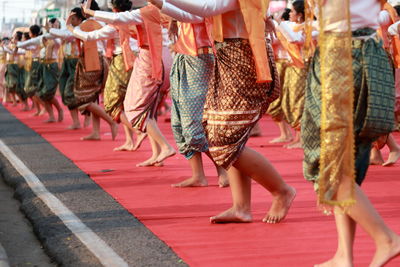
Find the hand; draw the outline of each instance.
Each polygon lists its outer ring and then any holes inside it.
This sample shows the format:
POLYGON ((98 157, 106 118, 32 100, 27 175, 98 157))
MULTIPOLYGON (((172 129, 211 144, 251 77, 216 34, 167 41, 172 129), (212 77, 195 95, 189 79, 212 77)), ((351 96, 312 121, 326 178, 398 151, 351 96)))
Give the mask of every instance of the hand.
POLYGON ((73 16, 77 14, 75 12, 71 12, 66 21, 66 25, 71 25, 71 21, 73 16))
POLYGON ((269 16, 267 19, 266 17, 265 24, 265 28, 266 26, 265 30, 266 32, 271 34, 275 37, 277 36, 275 26, 272 19, 269 16))
POLYGON ((94 11, 90 9, 92 0, 88 0, 81 5, 82 11, 85 15, 90 16, 94 16, 94 11))
POLYGON ((49 22, 49 18, 47 16, 46 18, 46 22, 44 26, 45 30, 48 32, 49 32, 50 26, 49 22))
POLYGON ((160 9, 162 9, 163 5, 163 0, 149 0, 147 1, 154 5, 160 9))
POLYGON ((177 41, 178 37, 178 28, 177 21, 172 20, 169 25, 168 31, 168 35, 171 41, 174 43, 177 41))

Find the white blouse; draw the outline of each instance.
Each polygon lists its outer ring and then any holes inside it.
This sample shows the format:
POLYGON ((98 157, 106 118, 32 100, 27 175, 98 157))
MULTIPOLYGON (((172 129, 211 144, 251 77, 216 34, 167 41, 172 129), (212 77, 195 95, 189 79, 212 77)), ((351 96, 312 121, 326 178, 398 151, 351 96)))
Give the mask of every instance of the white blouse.
POLYGON ((100 29, 94 31, 86 32, 77 27, 74 29, 73 34, 76 38, 78 38, 83 41, 104 40, 114 39, 114 50, 112 54, 117 55, 122 53, 122 49, 120 43, 120 38, 117 29, 109 25, 106 25, 100 29))
POLYGON ((72 33, 69 30, 65 29, 60 29, 52 28, 49 30, 50 36, 52 39, 59 38, 64 41, 63 48, 64 55, 69 56, 79 56, 79 50, 77 46, 76 39, 72 33), (72 55, 73 51, 75 51, 74 54, 73 53, 72 55))
POLYGON ((239 6, 238 0, 194 0, 166 0, 166 2, 171 4, 185 11, 201 17, 211 17, 217 15, 224 14, 223 21, 223 34, 224 38, 243 38, 247 39, 248 35, 245 24, 244 19, 239 6))

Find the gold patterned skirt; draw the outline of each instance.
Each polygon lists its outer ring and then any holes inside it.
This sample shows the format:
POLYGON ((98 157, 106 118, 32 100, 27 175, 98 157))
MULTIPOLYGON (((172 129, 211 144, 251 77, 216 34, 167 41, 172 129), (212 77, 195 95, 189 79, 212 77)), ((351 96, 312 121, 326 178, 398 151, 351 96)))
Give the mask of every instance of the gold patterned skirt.
MULTIPOLYGON (((250 131, 266 111, 270 103, 278 97, 275 90, 274 83, 257 83, 257 78, 255 64, 251 48, 247 40, 237 39, 227 39, 217 51, 215 65, 206 99, 203 120, 203 124, 209 144, 209 151, 215 163, 220 166, 227 169, 233 164, 240 155, 249 137, 250 131)), ((272 50, 268 45, 268 53, 271 65, 270 68, 276 82, 277 73, 273 58, 272 50)), ((280 85, 278 81, 275 85, 280 85)))
POLYGON ((289 124, 295 129, 299 129, 302 116, 304 108, 304 100, 305 90, 307 75, 307 67, 303 68, 299 68, 294 66, 288 66, 285 71, 284 82, 282 88, 282 97, 281 108, 286 119, 289 124))
POLYGON ((102 55, 99 55, 101 69, 97 71, 85 71, 84 64, 84 57, 79 58, 76 68, 75 76, 74 81, 74 94, 77 106, 80 111, 84 111, 89 104, 98 100, 98 97, 102 90, 103 90, 108 69, 107 64, 102 55))
POLYGON ((123 57, 122 53, 118 55, 114 56, 110 64, 109 69, 107 80, 104 91, 104 109, 115 121, 120 122, 120 115, 123 110, 123 103, 126 93, 129 80, 132 70, 126 71, 123 57))
POLYGON ((278 73, 281 87, 281 93, 279 97, 269 105, 267 112, 272 118, 273 120, 278 122, 282 121, 285 117, 282 108, 282 98, 285 93, 284 91, 286 88, 284 87, 285 77, 286 70, 290 63, 287 59, 277 59, 275 63, 276 63, 277 73, 278 73))

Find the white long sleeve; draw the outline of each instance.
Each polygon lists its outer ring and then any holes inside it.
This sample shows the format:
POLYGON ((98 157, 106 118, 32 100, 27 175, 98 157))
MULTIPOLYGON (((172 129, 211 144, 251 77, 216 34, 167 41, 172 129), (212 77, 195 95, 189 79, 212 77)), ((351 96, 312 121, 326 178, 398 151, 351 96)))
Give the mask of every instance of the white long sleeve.
POLYGON ((28 46, 39 46, 43 43, 42 42, 43 35, 41 35, 36 37, 25 41, 19 42, 17 42, 17 47, 20 48, 24 48, 28 46))
POLYGON ((115 12, 95 11, 94 14, 94 18, 101 21, 111 24, 115 25, 128 24, 134 24, 138 25, 143 23, 143 20, 139 9, 134 10, 122 12, 114 13, 115 12))
POLYGON ((181 22, 190 23, 200 23, 204 22, 204 18, 199 16, 194 15, 183 10, 163 0, 163 5, 161 11, 162 13, 171 17, 181 22))
POLYGON ((288 24, 293 22, 287 22, 285 21, 280 24, 279 25, 277 28, 284 36, 289 42, 297 43, 301 43, 304 42, 304 37, 302 33, 303 32, 294 32, 290 24, 288 24))
POLYGON ((203 17, 209 17, 225 13, 230 11, 237 10, 239 7, 238 0, 167 0, 165 1, 183 10, 195 15, 203 17))
POLYGON ((399 35, 398 28, 398 27, 400 23, 400 21, 399 21, 395 23, 390 26, 389 25, 388 32, 389 34, 393 36, 398 35, 399 35))
POLYGON ((84 41, 99 40, 106 40, 115 38, 119 37, 117 30, 113 27, 109 25, 107 25, 101 28, 101 29, 89 32, 85 32, 80 29, 81 28, 76 27, 73 32, 73 34, 75 37, 84 41))
POLYGON ((50 37, 48 38, 60 38, 68 42, 71 42, 75 40, 75 38, 73 34, 67 29, 61 29, 51 28, 49 32, 50 33, 50 37))

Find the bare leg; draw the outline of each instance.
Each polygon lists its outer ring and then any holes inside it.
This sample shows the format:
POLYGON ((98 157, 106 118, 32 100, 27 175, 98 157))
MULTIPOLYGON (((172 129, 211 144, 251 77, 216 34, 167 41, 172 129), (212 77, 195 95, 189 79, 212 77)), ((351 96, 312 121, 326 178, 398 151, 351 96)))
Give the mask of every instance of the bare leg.
POLYGON ((130 126, 129 128, 127 125, 123 124, 123 127, 125 135, 125 143, 121 146, 114 148, 114 151, 133 151, 133 131, 130 126))
POLYGON ((281 120, 283 121, 278 121, 276 122, 280 130, 280 136, 270 141, 269 143, 278 143, 289 142, 293 140, 293 138, 290 128, 286 122, 287 121, 281 120))
POLYGON ((160 152, 156 161, 160 163, 164 161, 166 158, 174 156, 176 153, 174 149, 168 142, 164 136, 161 132, 157 125, 157 122, 153 119, 149 119, 147 123, 147 131, 148 135, 152 137, 153 139, 158 145, 160 149, 160 152))
POLYGON ((50 102, 51 102, 51 104, 55 106, 58 112, 58 117, 57 121, 60 122, 62 122, 64 118, 64 114, 63 110, 60 105, 58 101, 55 97, 53 97, 50 102))
POLYGON ((381 152, 374 146, 372 146, 370 157, 370 165, 382 165, 384 162, 381 152))
POLYGON ((101 139, 100 132, 100 119, 96 114, 92 113, 92 133, 89 135, 81 138, 81 140, 99 140, 101 139))
POLYGON ((393 136, 392 134, 389 134, 387 141, 387 144, 389 148, 390 152, 389 151, 389 156, 386 162, 381 165, 385 166, 390 166, 394 164, 399 160, 400 156, 400 148, 393 136))
POLYGON ((143 167, 158 166, 162 166, 162 163, 157 163, 157 159, 161 150, 161 149, 158 144, 152 137, 153 136, 149 135, 149 140, 151 145, 152 151, 152 156, 147 160, 143 162, 136 165, 138 167, 143 167))
MULTIPOLYGON (((91 113, 104 120, 110 125, 112 136, 112 140, 116 140, 115 139, 118 133, 118 125, 100 106, 94 103, 91 103, 87 108, 91 113)), ((95 116, 91 117, 94 118, 95 116)))
MULTIPOLYGON (((361 226, 375 242, 376 250, 374 257, 369 267, 379 267, 383 266, 395 257, 399 256, 400 252, 400 237, 389 228, 387 226, 358 185, 355 185, 355 197, 356 203, 349 208, 347 215, 340 215, 343 216, 348 216, 361 226)), ((352 253, 352 249, 348 249, 353 245, 353 239, 351 238, 353 225, 351 224, 346 224, 342 221, 338 220, 336 222, 344 224, 338 228, 339 240, 343 241, 343 247, 347 249, 346 253, 352 253), (350 238, 345 236, 348 232, 350 238)), ((354 257, 342 255, 342 257, 335 257, 336 262, 341 262, 345 263, 354 257)), ((347 266, 340 264, 338 265, 328 265, 331 266, 347 266)), ((340 198, 341 192, 339 187, 338 195, 340 198)))
POLYGON ((54 115, 54 113, 51 103, 46 101, 45 103, 44 101, 44 106, 46 110, 49 115, 49 119, 43 122, 47 123, 51 123, 56 122, 54 115))
POLYGON ((236 167, 232 166, 228 171, 229 180, 231 188, 232 198, 233 202, 233 206, 229 209, 223 212, 216 216, 211 217, 210 220, 211 223, 247 223, 252 222, 251 207, 251 179, 248 177, 243 175, 236 167))
POLYGON ((271 193, 273 197, 273 201, 270 209, 265 217, 264 216, 263 222, 272 223, 278 223, 283 220, 288 212, 293 200, 294 200, 297 191, 292 187, 286 184, 280 175, 266 158, 257 152, 247 147, 245 147, 242 153, 234 165, 237 168, 245 175, 251 178, 261 185, 271 193))
POLYGON ((15 106, 13 107, 17 106, 17 102, 16 98, 15 93, 10 93, 12 104, 12 106, 15 106))
POLYGON ((223 168, 219 166, 216 166, 217 174, 218 172, 218 177, 219 179, 218 184, 220 188, 228 187, 229 185, 229 179, 227 171, 223 168))
POLYGON ((22 100, 22 107, 23 105, 22 111, 29 111, 30 109, 28 104, 28 100, 24 100, 23 102, 22 100))
POLYGON ((252 129, 250 133, 250 137, 260 137, 262 135, 262 131, 259 125, 259 122, 255 124, 255 125, 252 129))
POLYGON ((91 116, 89 115, 84 115, 84 128, 86 128, 90 126, 91 118, 91 116))
POLYGON ((205 153, 212 161, 217 171, 217 172, 219 179, 218 184, 220 188, 228 187, 229 185, 229 179, 227 171, 223 168, 219 166, 214 162, 210 153, 208 152, 210 151, 206 151, 205 153))
MULTIPOLYGON (((113 150, 115 151, 134 151, 138 149, 143 141, 147 135, 146 133, 143 133, 139 131, 135 131, 135 129, 133 129, 131 124, 128 120, 124 112, 122 112, 120 116, 121 121, 124 126, 124 129, 128 129, 130 130, 130 140, 128 140, 128 136, 125 143, 121 146, 113 150), (136 143, 133 142, 133 132, 136 132, 137 137, 136 139, 136 143)), ((126 130, 125 130, 125 134, 127 134, 126 130)))
POLYGON ((72 121, 73 121, 72 125, 70 125, 67 129, 75 130, 76 129, 80 129, 81 127, 78 114, 78 110, 76 109, 71 109, 73 110, 69 110, 71 115, 72 121))
POLYGON ((298 130, 296 130, 296 132, 295 139, 290 143, 283 146, 286 148, 291 149, 302 148, 301 138, 300 131, 298 130))
POLYGON ((355 235, 356 225, 355 221, 351 217, 346 214, 341 210, 337 208, 335 210, 335 219, 338 237, 338 247, 336 252, 333 258, 321 264, 314 265, 317 267, 353 267, 353 247, 355 235))
POLYGON ((206 179, 204 171, 202 157, 201 153, 195 153, 192 158, 191 157, 188 161, 192 171, 192 177, 189 178, 179 183, 171 185, 173 186, 171 187, 203 187, 208 185, 207 179, 206 179))

